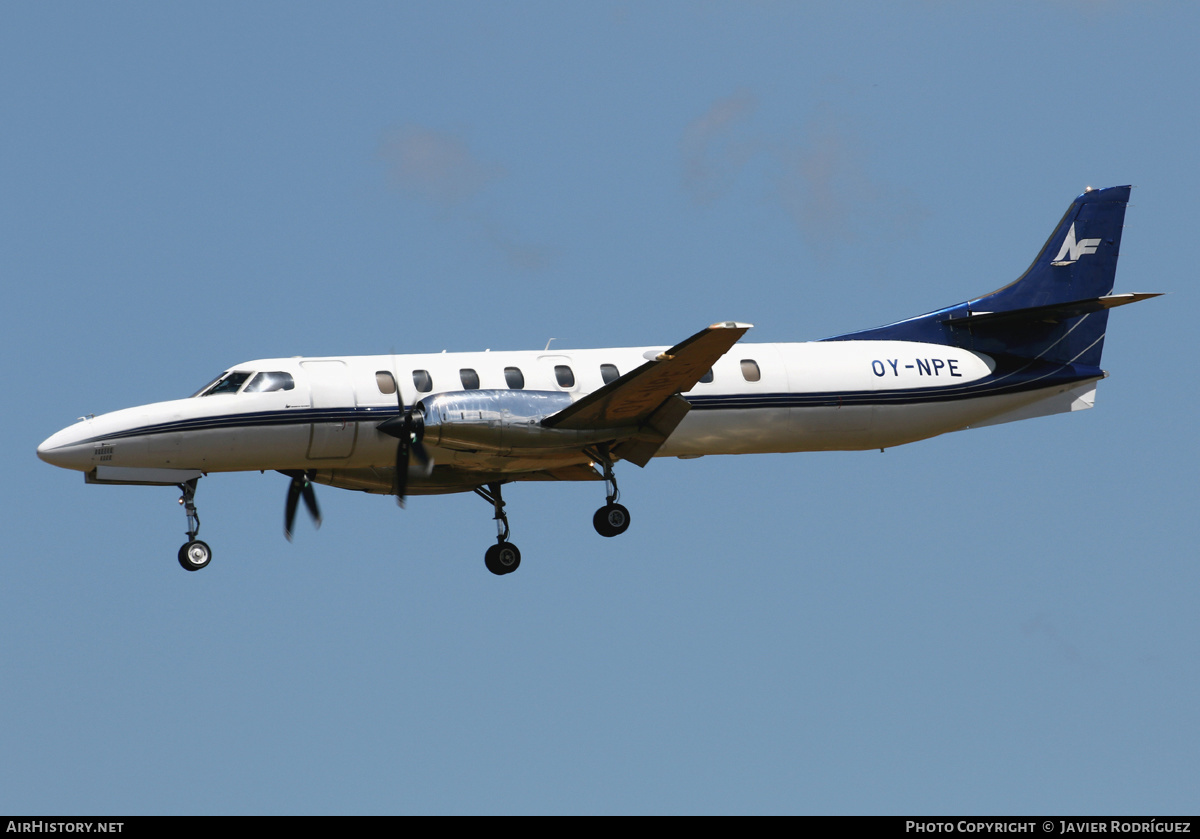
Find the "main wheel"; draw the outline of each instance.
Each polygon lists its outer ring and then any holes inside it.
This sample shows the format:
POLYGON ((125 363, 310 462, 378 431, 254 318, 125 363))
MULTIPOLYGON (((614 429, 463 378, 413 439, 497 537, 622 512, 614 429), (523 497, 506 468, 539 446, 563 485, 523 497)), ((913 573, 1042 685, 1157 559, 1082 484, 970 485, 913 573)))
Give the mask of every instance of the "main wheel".
POLYGON ((203 541, 195 540, 185 544, 179 549, 178 556, 179 563, 185 570, 196 571, 205 567, 211 562, 212 554, 210 547, 203 541))
POLYGON ((501 542, 490 547, 485 554, 485 565, 493 574, 500 575, 511 573, 519 567, 520 561, 520 552, 514 544, 506 542, 501 542))
POLYGON ((597 510, 593 518, 593 524, 597 532, 602 536, 609 537, 619 535, 628 529, 630 522, 629 511, 622 505, 613 503, 597 510))

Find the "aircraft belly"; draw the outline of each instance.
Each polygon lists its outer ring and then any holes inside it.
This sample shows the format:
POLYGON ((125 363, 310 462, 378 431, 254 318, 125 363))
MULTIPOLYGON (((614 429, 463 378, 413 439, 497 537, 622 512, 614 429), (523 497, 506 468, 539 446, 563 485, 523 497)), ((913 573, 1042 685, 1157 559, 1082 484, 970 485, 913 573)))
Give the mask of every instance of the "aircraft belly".
POLYGON ((1060 386, 998 395, 897 404, 692 410, 655 456, 697 456, 713 454, 775 453, 810 451, 860 450, 892 447, 970 427, 1044 401, 1059 398, 1073 386, 1060 386))
POLYGON ((846 406, 786 407, 692 411, 659 451, 658 456, 694 456, 712 454, 776 453, 830 450, 853 450, 876 447, 875 405, 846 406))
POLYGON ((878 436, 872 447, 889 447, 975 426, 986 424, 992 419, 1057 398, 1063 393, 1074 389, 1071 385, 945 402, 936 402, 913 406, 879 406, 878 436))
POLYGON ((573 465, 590 463, 590 459, 580 451, 563 451, 534 456, 496 455, 485 453, 463 452, 444 450, 436 450, 432 454, 435 464, 453 468, 460 471, 499 474, 514 474, 544 470, 573 465))
POLYGON ((691 410, 659 450, 656 456, 696 456, 712 454, 735 454, 796 451, 790 408, 752 408, 754 409, 691 410))

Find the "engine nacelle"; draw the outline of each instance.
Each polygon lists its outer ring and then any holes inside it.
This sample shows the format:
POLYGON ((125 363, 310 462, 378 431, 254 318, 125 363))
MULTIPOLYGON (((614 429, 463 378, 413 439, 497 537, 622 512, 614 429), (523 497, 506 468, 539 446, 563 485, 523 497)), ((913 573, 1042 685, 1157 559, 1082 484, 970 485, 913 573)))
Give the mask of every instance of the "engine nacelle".
POLYGON ((558 392, 490 389, 442 393, 420 400, 415 409, 422 415, 423 427, 422 440, 428 445, 464 451, 476 451, 502 455, 514 452, 569 450, 600 441, 616 439, 633 430, 595 429, 561 429, 544 427, 541 421, 572 404, 570 394, 558 392))

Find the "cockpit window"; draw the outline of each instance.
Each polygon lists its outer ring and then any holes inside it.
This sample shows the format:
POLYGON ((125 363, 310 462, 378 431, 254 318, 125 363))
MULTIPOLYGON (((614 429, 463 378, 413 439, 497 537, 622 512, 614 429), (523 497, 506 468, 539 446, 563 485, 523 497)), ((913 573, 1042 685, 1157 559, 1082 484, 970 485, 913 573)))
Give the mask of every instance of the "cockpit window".
POLYGON ((254 376, 243 392, 248 393, 260 393, 291 390, 295 387, 292 375, 286 372, 275 371, 273 372, 261 372, 254 376))
POLYGON ((199 397, 207 391, 227 374, 223 373, 210 381, 208 383, 191 395, 191 398, 199 397))
POLYGON ((251 372, 233 371, 226 375, 214 384, 210 386, 201 393, 202 396, 210 396, 220 394, 235 394, 251 375, 251 372))

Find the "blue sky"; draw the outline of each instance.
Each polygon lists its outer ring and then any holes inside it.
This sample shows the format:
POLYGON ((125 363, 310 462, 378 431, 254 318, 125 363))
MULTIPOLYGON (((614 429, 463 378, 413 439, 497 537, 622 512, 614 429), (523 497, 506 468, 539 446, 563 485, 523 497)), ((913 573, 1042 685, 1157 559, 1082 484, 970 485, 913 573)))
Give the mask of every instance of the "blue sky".
POLYGON ((1174 2, 762 3, 8 4, 0 14, 0 227, 5 319, 4 563, 0 566, 0 811, 32 813, 1195 813, 1200 697, 1193 338, 1197 105, 1196 6, 1174 2), (507 578, 486 573, 481 553, 494 535, 489 507, 472 495, 391 500, 319 487, 325 526, 282 538, 285 477, 254 474, 205 478, 197 498, 213 566, 188 575, 174 561, 186 525, 173 489, 94 487, 35 458, 36 444, 79 416, 186 395, 235 362, 273 356, 470 350, 670 344, 719 319, 754 322, 748 341, 809 340, 915 315, 998 288, 1025 269, 1073 197, 1086 187, 1134 183, 1116 290, 1171 293, 1112 315, 1096 410, 960 433, 889 451, 666 460, 619 471, 632 529, 611 541, 591 530, 596 485, 522 485, 505 493, 523 567, 507 578))

